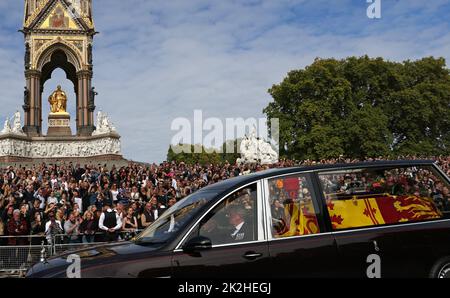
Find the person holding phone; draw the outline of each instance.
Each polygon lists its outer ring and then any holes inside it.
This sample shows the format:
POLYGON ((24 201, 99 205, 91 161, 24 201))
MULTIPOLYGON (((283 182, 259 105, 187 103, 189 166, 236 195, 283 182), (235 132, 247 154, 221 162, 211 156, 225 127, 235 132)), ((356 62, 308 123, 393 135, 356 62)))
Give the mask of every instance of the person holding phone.
POLYGON ((60 240, 61 239, 56 239, 56 235, 60 235, 63 233, 63 229, 61 223, 61 221, 56 219, 55 214, 56 213, 52 211, 50 212, 49 213, 49 221, 46 222, 45 229, 45 233, 47 240, 48 243, 51 244, 53 243, 53 239, 55 239, 58 244, 60 240))
MULTIPOLYGON (((34 215, 34 220, 31 224, 31 235, 39 235, 44 236, 45 232, 45 227, 42 221, 41 214, 38 212, 37 211, 34 215)), ((37 237, 32 237, 34 238, 31 238, 32 245, 40 245, 42 239, 41 239, 37 237)))
POLYGON ((69 243, 80 243, 80 232, 79 227, 80 229, 80 224, 82 223, 83 219, 74 212, 70 212, 68 220, 64 223, 64 228, 65 232, 69 239, 69 243))

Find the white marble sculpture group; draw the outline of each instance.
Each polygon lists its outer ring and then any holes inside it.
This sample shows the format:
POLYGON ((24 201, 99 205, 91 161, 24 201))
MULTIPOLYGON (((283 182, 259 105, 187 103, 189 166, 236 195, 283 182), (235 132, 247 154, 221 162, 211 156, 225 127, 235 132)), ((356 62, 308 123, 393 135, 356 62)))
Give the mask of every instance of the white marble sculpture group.
POLYGON ((85 141, 56 141, 52 142, 46 141, 30 141, 8 138, 0 140, 0 156, 18 156, 26 158, 52 158, 75 157, 85 158, 103 155, 121 155, 121 144, 119 139, 115 138, 106 137, 103 138, 85 141))
POLYGON ((99 135, 104 134, 113 133, 117 132, 115 127, 114 127, 107 114, 100 111, 97 114, 96 130, 94 131, 92 135, 99 135))
POLYGON ((271 144, 257 137, 256 130, 257 129, 253 129, 252 133, 244 138, 241 142, 240 149, 241 158, 237 159, 237 163, 242 164, 250 164, 254 163, 267 164, 273 164, 277 162, 279 157, 278 153, 272 148, 271 144))
POLYGON ((11 122, 10 118, 7 118, 4 123, 4 126, 0 134, 8 134, 21 135, 25 135, 22 129, 21 119, 21 115, 18 111, 14 114, 12 124, 11 126, 11 122))

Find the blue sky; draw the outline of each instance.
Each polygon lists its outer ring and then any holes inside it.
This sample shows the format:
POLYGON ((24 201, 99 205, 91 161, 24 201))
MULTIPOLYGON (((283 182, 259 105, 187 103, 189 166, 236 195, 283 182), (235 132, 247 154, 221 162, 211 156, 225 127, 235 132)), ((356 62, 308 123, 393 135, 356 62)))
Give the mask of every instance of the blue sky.
MULTIPOLYGON (((170 130, 171 121, 179 116, 193 119, 194 109, 202 109, 204 117, 234 118, 263 117, 262 109, 272 100, 267 91, 272 85, 280 82, 290 70, 307 66, 317 57, 341 57, 366 55, 399 61, 433 55, 450 59, 450 0, 382 0, 382 18, 377 21, 366 17, 367 0, 106 0, 93 0, 96 29, 101 33, 95 37, 94 54, 94 85, 99 93, 96 106, 109 114, 122 136, 122 149, 125 157, 141 161, 158 162, 164 160, 172 137, 176 132, 170 130)), ((23 36, 16 31, 22 26, 23 0, 0 0, 0 123, 22 106, 23 97, 23 36)), ((59 83, 69 92, 70 112, 74 115, 73 85, 65 79, 63 70, 56 70, 45 86, 44 99, 59 83)), ((44 120, 47 116, 48 103, 44 108, 44 120)))

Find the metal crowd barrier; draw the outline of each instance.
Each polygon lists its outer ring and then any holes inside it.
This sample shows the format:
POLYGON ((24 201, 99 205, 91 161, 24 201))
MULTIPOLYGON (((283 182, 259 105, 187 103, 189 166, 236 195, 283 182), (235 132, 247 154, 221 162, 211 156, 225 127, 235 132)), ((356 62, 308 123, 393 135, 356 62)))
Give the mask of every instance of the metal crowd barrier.
POLYGON ((5 246, 14 245, 19 246, 32 244, 30 245, 40 245, 43 241, 47 240, 45 235, 26 235, 24 236, 0 236, 0 246, 5 246))
MULTIPOLYGON (((95 234, 93 242, 87 242, 83 243, 83 238, 80 234, 77 242, 71 241, 68 235, 64 234, 49 236, 40 235, 20 236, 0 236, 0 277, 6 274, 16 276, 22 275, 35 263, 39 262, 43 254, 47 257, 54 256, 59 254, 104 244, 103 233, 100 232, 95 234), (11 243, 16 245, 7 245, 11 243)), ((141 231, 131 232, 119 232, 119 237, 118 241, 124 241, 129 240, 141 231)))
POLYGON ((52 255, 53 248, 49 245, 26 245, 22 246, 0 246, 0 272, 19 275, 27 270, 35 263, 40 261, 41 255, 44 251, 48 256, 52 255))
MULTIPOLYGON (((88 244, 89 244, 97 242, 104 242, 104 233, 102 232, 98 232, 93 235, 92 234, 93 241, 87 242, 83 242, 83 235, 79 234, 77 240, 72 240, 71 242, 71 237, 69 235, 65 234, 58 234, 53 236, 53 238, 52 243, 57 244, 69 244, 69 242, 83 243, 88 244)), ((133 232, 128 232, 122 231, 118 232, 118 240, 130 240, 130 239, 138 234, 144 230, 137 230, 133 232)))
POLYGON ((52 250, 53 255, 56 255, 64 253, 69 253, 78 250, 92 247, 93 246, 102 245, 100 244, 105 244, 108 242, 93 242, 91 243, 80 243, 60 244, 55 244, 53 245, 52 250))

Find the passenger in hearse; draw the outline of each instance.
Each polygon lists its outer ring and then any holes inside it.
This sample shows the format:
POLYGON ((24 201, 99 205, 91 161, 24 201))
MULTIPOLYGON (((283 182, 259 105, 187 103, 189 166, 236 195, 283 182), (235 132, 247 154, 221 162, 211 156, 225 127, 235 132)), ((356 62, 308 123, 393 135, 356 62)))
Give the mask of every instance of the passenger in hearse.
POLYGON ((207 237, 210 239, 213 245, 223 244, 235 242, 242 242, 255 240, 256 234, 254 230, 255 226, 255 219, 257 210, 255 205, 254 207, 256 198, 251 190, 252 189, 243 189, 225 200, 221 205, 217 207, 215 212, 200 226, 200 235, 207 237))
POLYGON ((246 220, 247 211, 243 207, 239 206, 232 206, 228 211, 229 223, 231 226, 231 231, 230 237, 233 242, 246 242, 255 240, 254 233, 254 229, 251 222, 247 221, 246 220))
POLYGON ((245 242, 255 240, 254 229, 254 223, 251 217, 248 216, 248 211, 244 209, 244 207, 237 205, 231 205, 226 208, 220 210, 204 224, 200 227, 200 235, 207 237, 210 239, 213 245, 225 244, 235 242, 245 242))

